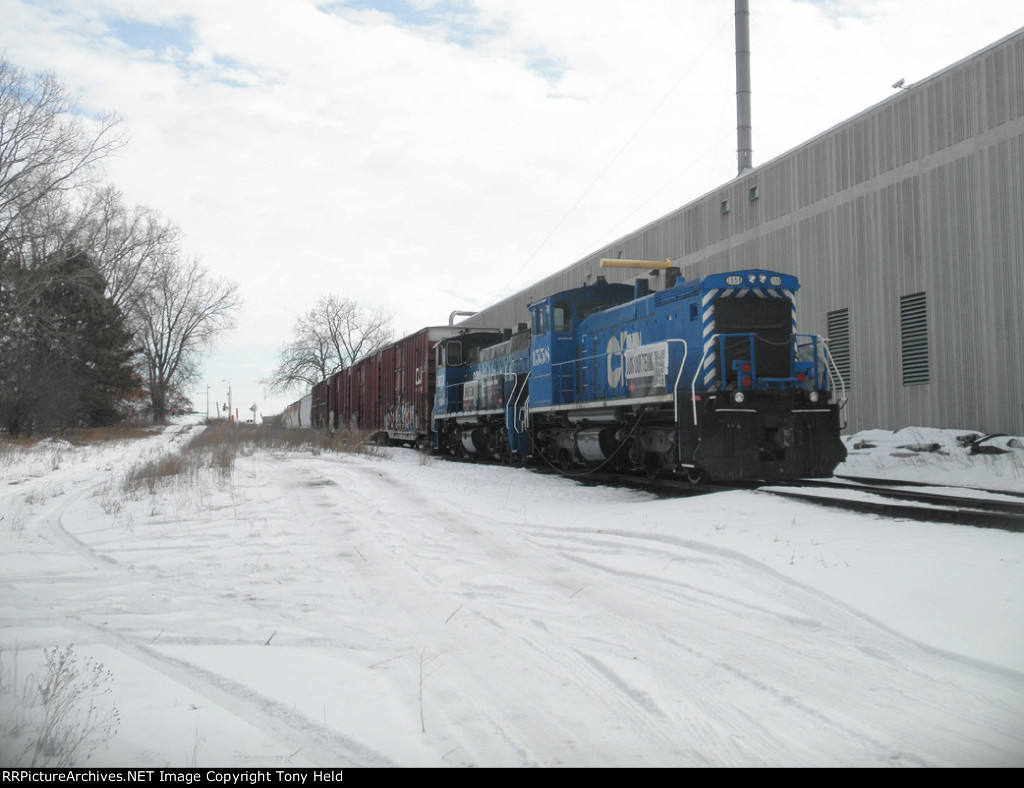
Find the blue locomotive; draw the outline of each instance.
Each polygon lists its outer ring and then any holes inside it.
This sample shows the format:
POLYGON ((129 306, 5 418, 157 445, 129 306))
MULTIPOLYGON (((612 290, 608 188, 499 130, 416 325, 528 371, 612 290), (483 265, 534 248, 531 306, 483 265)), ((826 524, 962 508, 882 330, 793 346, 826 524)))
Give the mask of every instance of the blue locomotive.
POLYGON ((846 391, 821 337, 796 333, 796 277, 763 270, 743 270, 686 281, 678 279, 663 291, 649 292, 646 278, 634 285, 610 284, 600 277, 594 284, 554 294, 530 304, 530 323, 512 331, 469 330, 439 343, 433 418, 433 444, 438 453, 546 463, 561 468, 642 469, 651 475, 682 472, 692 480, 773 480, 828 476, 845 457, 838 416, 846 391))

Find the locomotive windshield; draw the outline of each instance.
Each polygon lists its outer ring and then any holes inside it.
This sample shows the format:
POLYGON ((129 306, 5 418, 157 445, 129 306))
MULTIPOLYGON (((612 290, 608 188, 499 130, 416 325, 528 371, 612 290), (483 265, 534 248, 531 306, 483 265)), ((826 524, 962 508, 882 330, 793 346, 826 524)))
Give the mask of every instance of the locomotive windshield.
POLYGON ((461 366, 463 362, 462 355, 462 343, 459 341, 449 341, 446 347, 446 356, 444 360, 444 366, 455 367, 461 366))
POLYGON ((719 335, 744 335, 725 337, 727 370, 732 360, 749 359, 750 353, 749 334, 755 334, 754 345, 758 375, 762 377, 788 378, 790 371, 790 342, 793 328, 792 305, 788 299, 776 298, 719 298, 715 304, 715 328, 719 335))
POLYGON ((537 336, 541 336, 546 335, 548 328, 548 315, 546 307, 542 307, 534 312, 534 334, 537 336))

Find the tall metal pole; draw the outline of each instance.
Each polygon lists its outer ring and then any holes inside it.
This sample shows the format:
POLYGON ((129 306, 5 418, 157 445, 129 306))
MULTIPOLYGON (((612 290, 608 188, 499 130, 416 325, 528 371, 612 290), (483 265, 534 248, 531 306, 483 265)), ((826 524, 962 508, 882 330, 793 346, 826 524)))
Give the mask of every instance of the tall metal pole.
POLYGON ((749 0, 735 0, 737 101, 738 174, 742 175, 745 171, 753 169, 751 92, 751 68, 749 0))
POLYGON ((228 396, 228 420, 230 423, 233 419, 232 404, 232 397, 231 384, 229 380, 223 379, 223 383, 224 382, 228 384, 227 396, 228 396))

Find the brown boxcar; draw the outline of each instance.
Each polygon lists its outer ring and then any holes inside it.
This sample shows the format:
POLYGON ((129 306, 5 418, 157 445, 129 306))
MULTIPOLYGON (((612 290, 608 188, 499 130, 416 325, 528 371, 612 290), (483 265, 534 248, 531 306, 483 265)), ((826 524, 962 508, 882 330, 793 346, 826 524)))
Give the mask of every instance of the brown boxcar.
POLYGON ((399 443, 418 443, 429 439, 434 392, 436 361, 433 346, 442 339, 456 335, 461 329, 450 326, 424 328, 396 341, 333 376, 329 382, 326 395, 329 423, 336 428, 344 428, 373 434, 378 440, 399 443))

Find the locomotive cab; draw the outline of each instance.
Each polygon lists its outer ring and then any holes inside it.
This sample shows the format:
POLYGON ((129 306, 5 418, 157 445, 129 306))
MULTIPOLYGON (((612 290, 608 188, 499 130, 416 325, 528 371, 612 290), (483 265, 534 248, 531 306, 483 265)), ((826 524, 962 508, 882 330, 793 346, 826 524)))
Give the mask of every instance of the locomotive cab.
POLYGON ((578 386, 579 329, 584 320, 597 312, 629 302, 635 294, 633 286, 609 283, 600 276, 594 284, 567 291, 539 300, 529 306, 532 323, 530 409, 575 403, 578 386))
POLYGON ((464 454, 495 459, 515 457, 526 459, 527 447, 519 409, 525 398, 528 367, 529 333, 524 325, 514 336, 510 330, 466 332, 438 345, 438 372, 434 414, 434 448, 441 453, 455 456, 464 454))
POLYGON ((453 413, 463 409, 464 385, 467 381, 472 381, 474 364, 478 361, 481 349, 502 341, 502 331, 487 329, 474 331, 466 331, 439 343, 435 346, 437 375, 434 402, 434 415, 436 419, 440 414, 453 413))

